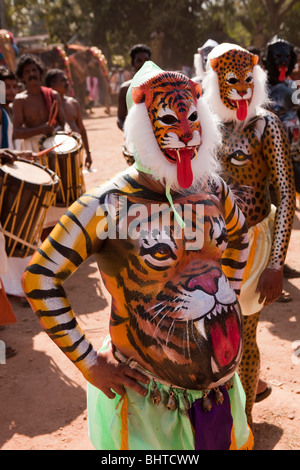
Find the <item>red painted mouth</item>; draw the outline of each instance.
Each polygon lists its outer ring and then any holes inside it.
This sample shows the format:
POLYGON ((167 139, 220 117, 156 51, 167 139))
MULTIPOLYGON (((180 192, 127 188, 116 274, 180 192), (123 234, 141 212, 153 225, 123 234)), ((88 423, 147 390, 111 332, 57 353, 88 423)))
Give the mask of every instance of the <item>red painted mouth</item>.
POLYGON ((241 339, 241 333, 238 319, 236 314, 234 308, 230 308, 229 314, 225 315, 223 321, 213 323, 209 326, 214 354, 215 359, 220 367, 228 366, 232 361, 236 360, 239 351, 241 339))
POLYGON ((177 167, 177 177, 179 185, 183 188, 188 188, 192 185, 193 181, 193 174, 191 164, 191 162, 195 155, 196 149, 195 147, 184 147, 186 148, 174 149, 164 149, 168 160, 172 163, 176 163, 177 167))
POLYGON ((236 115, 237 119, 242 121, 246 119, 247 115, 247 109, 250 101, 242 99, 240 100, 229 100, 231 105, 235 107, 236 109, 236 115))

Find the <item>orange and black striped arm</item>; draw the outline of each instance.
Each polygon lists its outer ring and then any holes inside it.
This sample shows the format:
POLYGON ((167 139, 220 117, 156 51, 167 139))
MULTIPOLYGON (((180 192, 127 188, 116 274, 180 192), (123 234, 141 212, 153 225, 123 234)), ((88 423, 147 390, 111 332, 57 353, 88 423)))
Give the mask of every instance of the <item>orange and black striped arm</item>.
POLYGON ((25 294, 42 327, 49 336, 74 364, 83 372, 96 361, 96 353, 91 344, 86 338, 76 319, 69 301, 66 296, 63 284, 85 260, 100 248, 101 242, 97 235, 97 224, 105 223, 105 217, 97 212, 99 204, 98 188, 80 197, 66 212, 48 237, 33 256, 23 275, 22 281, 25 294))
POLYGON ((228 234, 228 244, 222 256, 222 269, 235 291, 237 295, 239 295, 243 277, 244 270, 246 265, 248 254, 248 227, 244 216, 237 204, 234 196, 230 189, 223 180, 221 180, 220 195, 219 195, 221 203, 224 208, 224 217, 228 234))

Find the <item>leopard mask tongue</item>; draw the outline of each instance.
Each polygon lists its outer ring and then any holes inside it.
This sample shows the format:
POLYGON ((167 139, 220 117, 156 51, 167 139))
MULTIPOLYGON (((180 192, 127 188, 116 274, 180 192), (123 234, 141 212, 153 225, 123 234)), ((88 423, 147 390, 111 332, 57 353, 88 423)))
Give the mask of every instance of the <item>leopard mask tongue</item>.
POLYGON ((238 100, 236 101, 237 107, 236 116, 238 120, 243 121, 246 119, 247 115, 247 101, 242 99, 243 100, 238 100))
POLYGON ((177 177, 178 182, 181 188, 188 188, 192 185, 193 181, 193 173, 191 165, 191 161, 194 155, 194 149, 183 148, 185 149, 178 149, 176 152, 177 177))

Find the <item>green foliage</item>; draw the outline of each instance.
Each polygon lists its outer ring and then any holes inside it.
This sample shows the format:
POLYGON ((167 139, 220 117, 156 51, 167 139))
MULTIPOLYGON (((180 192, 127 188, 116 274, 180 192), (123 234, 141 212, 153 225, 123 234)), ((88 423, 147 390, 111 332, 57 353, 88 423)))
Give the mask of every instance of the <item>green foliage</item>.
POLYGON ((246 47, 255 43, 265 43, 276 33, 287 39, 294 44, 300 46, 300 33, 299 29, 300 13, 300 4, 299 0, 184 0, 32 0, 3 0, 5 7, 5 27, 10 30, 17 36, 22 36, 49 33, 51 42, 66 43, 74 38, 89 46, 94 45, 102 49, 111 64, 112 56, 123 56, 126 63, 129 63, 129 51, 133 44, 144 42, 150 46, 152 33, 160 29, 164 34, 163 56, 164 66, 177 68, 183 65, 192 65, 194 52, 209 38, 214 39, 218 42, 231 41, 246 47))

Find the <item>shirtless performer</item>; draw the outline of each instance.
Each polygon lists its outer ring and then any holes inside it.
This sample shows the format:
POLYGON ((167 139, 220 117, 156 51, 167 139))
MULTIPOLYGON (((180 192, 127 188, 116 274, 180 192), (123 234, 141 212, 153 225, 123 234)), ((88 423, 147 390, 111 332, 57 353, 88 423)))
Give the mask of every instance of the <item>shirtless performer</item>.
POLYGON ((71 130, 80 134, 81 135, 86 154, 85 166, 89 169, 91 167, 92 161, 87 134, 82 118, 81 108, 79 102, 74 98, 68 95, 70 85, 67 77, 63 71, 59 69, 51 69, 46 73, 45 82, 46 86, 53 89, 59 94, 61 99, 66 121, 71 130))
POLYGON ((208 68, 206 76, 203 81, 204 97, 221 120, 223 125, 223 140, 219 155, 223 169, 222 176, 233 191, 237 201, 247 221, 249 233, 249 255, 239 299, 243 314, 245 343, 243 356, 239 372, 247 396, 246 411, 249 424, 253 425, 251 414, 254 401, 258 401, 258 393, 266 398, 269 386, 265 391, 257 389, 260 365, 259 350, 256 341, 256 331, 260 313, 264 306, 272 303, 281 295, 283 284, 283 268, 292 229, 295 207, 295 192, 293 170, 290 157, 290 147, 286 134, 278 117, 274 114, 262 108, 268 101, 266 90, 266 74, 258 64, 258 57, 236 45, 226 43, 215 47, 208 56, 208 68), (269 187, 272 182, 277 202, 277 207, 272 206, 269 187))
POLYGON ((242 326, 237 297, 248 253, 247 227, 243 216, 226 184, 213 173, 216 164, 213 152, 215 144, 220 142, 218 129, 213 117, 200 98, 201 88, 183 75, 160 70, 148 60, 135 76, 130 90, 133 102, 125 124, 125 135, 129 150, 134 152, 135 163, 106 183, 88 192, 72 205, 31 260, 23 277, 23 286, 32 307, 48 335, 80 371, 88 382, 88 422, 91 441, 97 450, 204 450, 253 449, 253 436, 248 427, 244 407, 244 392, 235 373, 242 353, 242 326), (89 256, 94 256, 111 299, 111 311, 108 336, 101 351, 97 351, 80 327, 63 286, 64 282, 89 256), (186 243, 190 237, 188 227, 199 228, 201 248, 197 241, 192 253, 186 243), (233 267, 230 275, 232 282, 223 276, 222 262, 233 267), (132 213, 137 210, 143 215, 138 221, 132 213), (180 217, 186 213, 185 202, 190 209, 187 217, 180 217), (188 230, 182 238, 182 228, 188 230))
POLYGON ((38 146, 40 139, 44 136, 50 136, 58 125, 64 128, 65 120, 63 110, 60 101, 58 93, 42 86, 41 81, 43 73, 43 67, 36 56, 29 54, 24 54, 19 59, 16 71, 16 76, 25 84, 25 90, 16 96, 13 105, 13 138, 22 140, 21 147, 22 150, 31 150, 36 153, 39 149, 38 146), (57 101, 57 110, 56 122, 53 123, 49 122, 50 109, 53 101, 57 101))

